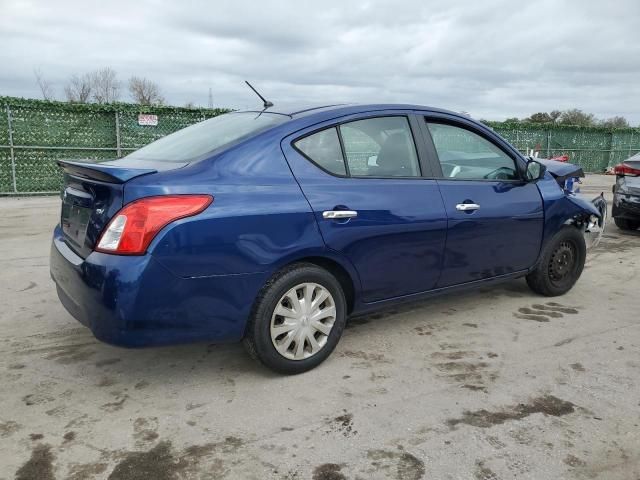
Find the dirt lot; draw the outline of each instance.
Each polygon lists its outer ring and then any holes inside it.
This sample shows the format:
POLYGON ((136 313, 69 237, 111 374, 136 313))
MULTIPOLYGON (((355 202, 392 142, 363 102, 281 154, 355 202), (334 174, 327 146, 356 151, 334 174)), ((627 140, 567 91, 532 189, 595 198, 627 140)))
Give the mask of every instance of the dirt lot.
MULTIPOLYGON (((582 279, 569 294, 552 300, 535 296, 520 279, 496 288, 446 296, 352 321, 333 356, 321 368, 297 377, 280 377, 251 362, 240 345, 196 345, 128 351, 99 343, 60 306, 48 270, 49 235, 58 215, 58 198, 0 199, 0 328, 0 479, 165 479, 194 478, 335 480, 346 479, 556 479, 595 478, 634 480, 640 478, 640 265, 640 234, 623 233, 611 224, 602 245, 591 253, 582 279)), ((588 178, 589 192, 609 191, 613 178, 595 175, 588 178)))

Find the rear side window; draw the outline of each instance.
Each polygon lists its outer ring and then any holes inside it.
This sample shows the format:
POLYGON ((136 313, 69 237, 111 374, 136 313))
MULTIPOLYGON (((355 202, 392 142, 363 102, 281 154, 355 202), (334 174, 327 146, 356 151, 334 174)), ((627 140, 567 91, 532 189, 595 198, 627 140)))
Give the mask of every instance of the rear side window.
MULTIPOLYGON (((136 160, 147 160, 179 163, 196 161, 205 158, 207 154, 236 142, 247 139, 256 134, 283 122, 288 118, 282 115, 266 113, 259 115, 253 112, 241 112, 224 114, 193 125, 166 136, 132 153, 124 158, 136 160)), ((116 165, 118 160, 114 161, 116 165)))
POLYGON ((519 177, 514 160, 494 144, 477 134, 463 128, 446 124, 428 123, 428 128, 438 155, 444 178, 471 180, 517 180, 519 177))
POLYGON ((407 117, 394 116, 365 119, 346 123, 320 131, 296 141, 293 145, 308 158, 325 170, 336 175, 358 177, 420 177, 420 171, 416 149, 407 117))
POLYGON ((420 175, 416 150, 407 117, 380 117, 346 123, 340 126, 340 132, 343 139, 346 158, 351 176, 396 177, 414 177, 420 175))
POLYGON ((329 128, 303 138, 294 143, 295 147, 320 167, 334 174, 346 176, 346 170, 338 135, 336 128, 329 128))

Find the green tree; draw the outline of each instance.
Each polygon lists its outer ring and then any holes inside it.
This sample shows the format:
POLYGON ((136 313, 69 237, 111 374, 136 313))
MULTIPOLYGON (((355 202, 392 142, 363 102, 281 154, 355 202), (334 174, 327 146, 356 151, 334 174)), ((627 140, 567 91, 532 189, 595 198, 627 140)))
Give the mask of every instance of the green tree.
POLYGON ((534 123, 550 123, 554 121, 550 114, 545 112, 539 112, 532 114, 528 119, 527 117, 527 121, 534 123))
POLYGON ((582 110, 573 108, 562 112, 558 119, 559 123, 564 125, 583 126, 592 126, 596 125, 596 120, 593 114, 583 112, 582 110))

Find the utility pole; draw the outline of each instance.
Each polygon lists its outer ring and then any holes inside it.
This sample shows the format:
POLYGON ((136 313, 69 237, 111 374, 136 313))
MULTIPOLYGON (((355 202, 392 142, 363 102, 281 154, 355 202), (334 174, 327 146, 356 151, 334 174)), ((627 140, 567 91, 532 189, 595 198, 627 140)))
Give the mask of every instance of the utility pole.
POLYGON ((213 109, 213 99, 212 90, 210 86, 208 96, 208 107, 209 109, 213 109))

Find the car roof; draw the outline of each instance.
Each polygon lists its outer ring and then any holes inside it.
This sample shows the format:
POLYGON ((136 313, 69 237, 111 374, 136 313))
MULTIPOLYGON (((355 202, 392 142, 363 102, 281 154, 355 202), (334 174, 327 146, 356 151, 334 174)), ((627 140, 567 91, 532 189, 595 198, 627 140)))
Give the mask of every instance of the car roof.
POLYGON ((320 113, 333 113, 338 115, 342 115, 379 110, 418 110, 438 112, 461 116, 459 113, 443 109, 413 104, 377 104, 337 103, 335 104, 318 105, 308 104, 276 105, 263 110, 246 110, 244 111, 258 113, 262 111, 274 114, 279 114, 288 116, 293 119, 320 113))

